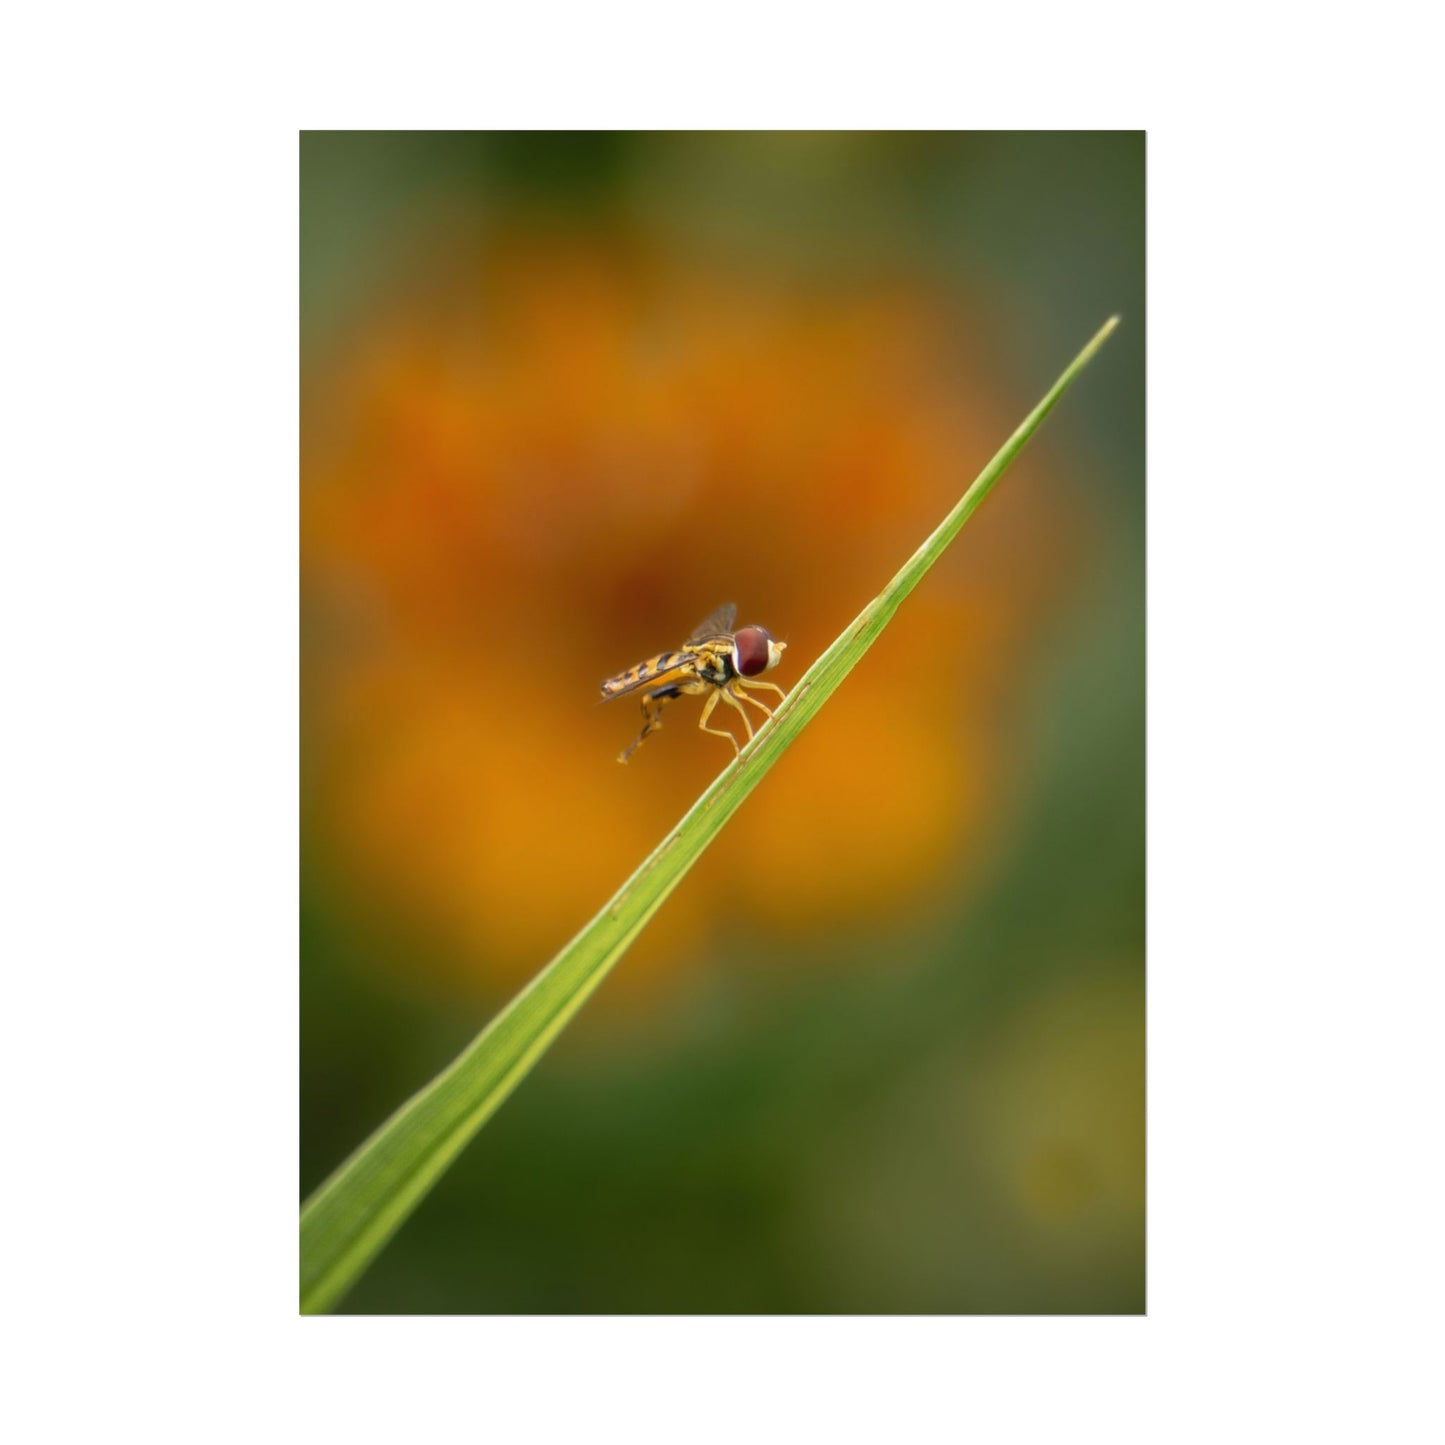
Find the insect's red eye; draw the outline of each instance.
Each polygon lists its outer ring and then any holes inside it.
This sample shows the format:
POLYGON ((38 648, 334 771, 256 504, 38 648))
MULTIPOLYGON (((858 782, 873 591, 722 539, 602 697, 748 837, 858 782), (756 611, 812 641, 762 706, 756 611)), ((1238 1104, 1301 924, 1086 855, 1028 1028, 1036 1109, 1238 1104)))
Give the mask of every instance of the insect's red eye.
POLYGON ((766 630, 760 627, 745 627, 735 634, 734 640, 737 671, 744 676, 751 677, 760 674, 768 667, 771 637, 766 630))

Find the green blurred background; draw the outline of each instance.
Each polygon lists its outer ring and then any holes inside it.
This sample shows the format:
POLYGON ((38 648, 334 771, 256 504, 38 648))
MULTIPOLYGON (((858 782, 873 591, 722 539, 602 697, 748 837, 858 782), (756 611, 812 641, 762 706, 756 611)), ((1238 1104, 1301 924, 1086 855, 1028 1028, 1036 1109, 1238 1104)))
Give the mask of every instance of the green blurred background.
POLYGON ((1144 140, 1141 133, 827 134, 306 133, 302 138, 302 631, 301 1194, 309 1193, 388 1113, 443 1066, 630 872, 729 755, 680 704, 627 769, 614 761, 639 724, 632 704, 595 705, 600 678, 679 641, 721 600, 789 640, 785 688, 892 574, 1097 326, 1117 311, 1124 324, 956 545, 595 997, 387 1248, 342 1308, 354 1312, 1142 1312, 1144 1303, 1144 140))

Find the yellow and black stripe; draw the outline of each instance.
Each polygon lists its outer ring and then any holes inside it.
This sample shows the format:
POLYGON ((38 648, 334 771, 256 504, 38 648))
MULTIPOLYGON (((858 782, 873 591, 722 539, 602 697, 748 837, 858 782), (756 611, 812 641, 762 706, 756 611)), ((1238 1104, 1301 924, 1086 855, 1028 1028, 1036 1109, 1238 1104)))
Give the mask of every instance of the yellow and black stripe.
POLYGON ((719 687, 732 676, 731 639, 718 638, 702 644, 660 654, 609 678, 600 685, 604 700, 625 695, 641 688, 658 689, 683 686, 689 683, 708 683, 719 687))

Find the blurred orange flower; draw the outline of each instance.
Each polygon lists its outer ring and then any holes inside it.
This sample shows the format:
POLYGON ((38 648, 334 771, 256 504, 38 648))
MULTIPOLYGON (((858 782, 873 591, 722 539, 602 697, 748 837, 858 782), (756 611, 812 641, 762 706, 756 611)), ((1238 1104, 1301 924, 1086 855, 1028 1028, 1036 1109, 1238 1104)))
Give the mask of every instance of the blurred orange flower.
MULTIPOLYGON (((916 283, 869 290, 772 285, 756 277, 682 269, 623 246, 556 242, 530 235, 437 270, 426 292, 395 302, 308 377, 304 409, 302 526, 306 846, 350 892, 418 919, 490 987, 530 974, 605 900, 730 755, 681 705, 626 769, 613 760, 640 723, 632 702, 595 706, 601 677, 677 642, 721 600, 791 643, 777 680, 786 688, 914 549, 1013 425, 1022 406, 994 395, 958 342, 954 308, 916 283)), ((631 975, 674 959, 709 897, 726 898, 725 918, 777 930, 837 929, 954 877, 997 810, 1009 760, 999 726, 1012 655, 1050 590, 1066 538, 1030 486, 1001 488, 960 549, 924 587, 647 933, 631 975)))

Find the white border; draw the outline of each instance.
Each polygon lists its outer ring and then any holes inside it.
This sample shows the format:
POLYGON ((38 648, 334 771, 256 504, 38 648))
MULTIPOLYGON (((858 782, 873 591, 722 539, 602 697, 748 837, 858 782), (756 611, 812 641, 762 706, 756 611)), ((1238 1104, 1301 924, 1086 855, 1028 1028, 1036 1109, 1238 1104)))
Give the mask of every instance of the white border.
POLYGON ((27 14, 13 34, 5 239, 6 491, 3 557, 8 1140, 7 1289, 16 1438, 89 1438, 137 1424, 153 1439, 435 1438, 444 1432, 551 1438, 1140 1439, 1414 1435, 1438 1415, 1429 1314, 1438 1291, 1440 630, 1438 445, 1419 420, 1433 415, 1440 319, 1429 57, 1409 18, 1350 26, 1230 7, 1203 15, 1103 6, 937 14, 919 7, 537 8, 528 27, 476 6, 312 7, 201 14, 193 9, 27 14), (1150 127, 1150 1317, 1146 1320, 297 1320, 295 1316, 296 129, 303 126, 741 125, 1150 127))

